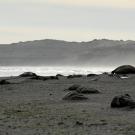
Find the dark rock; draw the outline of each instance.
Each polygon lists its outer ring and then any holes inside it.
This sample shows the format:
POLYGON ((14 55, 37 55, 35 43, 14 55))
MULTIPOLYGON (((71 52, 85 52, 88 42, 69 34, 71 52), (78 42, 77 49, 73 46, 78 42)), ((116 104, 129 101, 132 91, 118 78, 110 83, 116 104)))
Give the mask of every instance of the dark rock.
POLYGON ((125 65, 121 66, 112 71, 112 74, 135 74, 135 67, 134 67, 130 65, 125 65))
POLYGON ((81 94, 77 92, 69 92, 68 94, 64 96, 63 100, 84 100, 88 99, 88 98, 81 94))
POLYGON ((3 85, 12 84, 6 80, 0 80, 0 85, 3 85))
POLYGON ((112 109, 113 108, 117 108, 128 107, 133 107, 134 106, 135 108, 135 102, 131 97, 129 94, 124 94, 126 95, 115 96, 112 101, 111 104, 112 109))
POLYGON ((22 74, 18 76, 23 77, 35 77, 38 76, 34 73, 32 72, 25 72, 22 74))
POLYGON ((82 122, 78 121, 76 121, 75 125, 80 126, 84 125, 83 124, 82 122))

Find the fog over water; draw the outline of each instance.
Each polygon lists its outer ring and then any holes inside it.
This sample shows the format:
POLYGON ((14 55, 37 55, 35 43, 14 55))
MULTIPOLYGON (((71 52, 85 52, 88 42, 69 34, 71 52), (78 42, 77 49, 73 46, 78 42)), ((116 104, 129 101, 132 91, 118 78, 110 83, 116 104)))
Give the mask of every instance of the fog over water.
POLYGON ((98 74, 100 73, 113 71, 111 70, 114 68, 110 67, 111 68, 107 67, 106 68, 104 67, 58 67, 54 66, 56 67, 41 66, 35 67, 37 66, 26 66, 28 67, 24 66, 1 66, 0 69, 0 74, 1 78, 3 76, 16 76, 24 72, 33 72, 39 75, 47 76, 52 75, 61 74, 65 75, 76 74, 87 74, 94 73, 98 74))

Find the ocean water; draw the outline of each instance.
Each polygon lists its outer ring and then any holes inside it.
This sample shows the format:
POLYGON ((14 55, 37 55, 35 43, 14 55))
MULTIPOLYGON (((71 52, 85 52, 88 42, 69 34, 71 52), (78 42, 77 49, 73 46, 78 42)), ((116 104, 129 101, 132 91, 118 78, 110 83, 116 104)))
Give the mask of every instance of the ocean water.
POLYGON ((46 76, 60 74, 64 75, 77 74, 88 74, 92 73, 99 74, 105 72, 109 72, 113 69, 112 68, 94 67, 52 67, 42 66, 38 67, 32 66, 9 66, 11 67, 5 66, 6 67, 2 66, 1 66, 0 69, 0 77, 13 76, 17 76, 23 73, 24 72, 33 72, 39 75, 46 76))

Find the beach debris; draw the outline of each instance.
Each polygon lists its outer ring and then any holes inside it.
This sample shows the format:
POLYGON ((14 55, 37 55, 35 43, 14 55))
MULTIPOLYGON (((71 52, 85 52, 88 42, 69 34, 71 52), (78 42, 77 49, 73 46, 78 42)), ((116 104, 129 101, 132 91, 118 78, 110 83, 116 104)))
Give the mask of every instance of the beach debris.
POLYGON ((0 85, 3 85, 12 84, 6 80, 0 80, 0 85))
POLYGON ((18 76, 23 77, 35 77, 38 76, 34 73, 32 72, 25 72, 22 74, 18 76))
POLYGON ((64 96, 63 100, 87 100, 88 98, 81 94, 77 92, 70 92, 64 96))
POLYGON ((122 79, 126 79, 129 78, 127 75, 123 75, 119 77, 122 79))
POLYGON ((121 66, 112 71, 112 74, 135 74, 135 67, 134 67, 130 65, 125 65, 121 66))
POLYGON ((111 103, 111 107, 113 108, 117 108, 128 107, 135 107, 135 100, 133 100, 129 94, 125 94, 123 95, 115 96, 112 101, 111 103))

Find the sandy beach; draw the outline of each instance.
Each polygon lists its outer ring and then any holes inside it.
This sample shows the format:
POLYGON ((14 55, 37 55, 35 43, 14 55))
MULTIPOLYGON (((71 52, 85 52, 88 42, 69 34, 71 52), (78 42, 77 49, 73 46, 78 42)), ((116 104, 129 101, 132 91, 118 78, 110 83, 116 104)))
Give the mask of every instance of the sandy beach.
POLYGON ((60 0, 0 0, 0 135, 135 135, 135 0, 60 0))
POLYGON ((134 127, 135 123, 134 119, 135 115, 135 110, 122 108, 122 109, 111 108, 110 105, 113 98, 115 96, 128 93, 135 99, 135 92, 134 88, 135 80, 135 75, 128 75, 128 78, 124 79, 119 78, 110 76, 107 74, 100 74, 102 75, 88 77, 84 76, 77 78, 72 78, 68 79, 64 76, 59 76, 57 80, 35 80, 28 77, 5 77, 11 84, 0 85, 0 134, 3 135, 102 135, 134 135, 135 129, 134 127), (62 98, 69 92, 64 90, 74 84, 84 85, 82 86, 94 88, 101 92, 98 94, 84 94, 89 100, 77 101, 66 101, 62 98))

